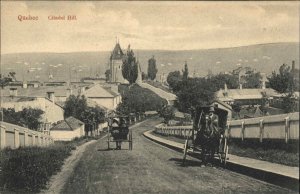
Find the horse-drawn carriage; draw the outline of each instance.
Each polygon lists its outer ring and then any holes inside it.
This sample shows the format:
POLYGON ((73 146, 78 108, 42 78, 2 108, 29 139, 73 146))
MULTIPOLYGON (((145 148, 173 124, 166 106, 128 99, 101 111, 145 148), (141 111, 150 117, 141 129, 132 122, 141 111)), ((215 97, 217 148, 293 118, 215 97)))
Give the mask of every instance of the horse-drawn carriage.
POLYGON ((199 107, 194 110, 192 114, 193 120, 193 127, 191 136, 187 138, 185 142, 184 149, 183 164, 185 164, 186 159, 186 155, 189 153, 195 154, 199 154, 202 161, 205 165, 208 161, 212 161, 216 157, 219 159, 220 163, 225 165, 226 163, 228 151, 227 138, 225 132, 227 121, 227 111, 219 108, 210 106, 204 107, 199 107))
POLYGON ((116 144, 116 149, 121 149, 121 146, 123 142, 128 142, 129 146, 129 150, 132 150, 132 142, 133 144, 132 137, 132 132, 129 128, 129 124, 128 126, 129 121, 129 117, 127 116, 114 116, 108 118, 108 136, 107 134, 108 140, 107 138, 108 149, 110 149, 110 143, 115 142, 116 144))

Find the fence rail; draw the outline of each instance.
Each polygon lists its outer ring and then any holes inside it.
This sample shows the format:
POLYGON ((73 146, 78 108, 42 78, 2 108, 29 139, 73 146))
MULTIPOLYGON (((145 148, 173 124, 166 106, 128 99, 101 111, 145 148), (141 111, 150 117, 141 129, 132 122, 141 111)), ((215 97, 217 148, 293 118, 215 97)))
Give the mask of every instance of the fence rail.
POLYGON ((53 143, 54 142, 52 137, 47 134, 40 132, 35 131, 19 126, 4 122, 0 122, 0 149, 2 149, 6 147, 15 148, 19 148, 20 146, 24 147, 29 146, 47 146, 53 143))
MULTIPOLYGON (((248 119, 236 120, 229 121, 226 128, 225 135, 230 138, 241 139, 241 140, 248 139, 259 139, 260 143, 265 139, 279 139, 283 140, 287 143, 290 140, 299 140, 299 112, 294 113, 286 114, 268 116, 248 119)), ((160 124, 155 127, 155 132, 165 135, 172 135, 182 137, 187 137, 191 135, 192 126, 167 126, 160 124)))

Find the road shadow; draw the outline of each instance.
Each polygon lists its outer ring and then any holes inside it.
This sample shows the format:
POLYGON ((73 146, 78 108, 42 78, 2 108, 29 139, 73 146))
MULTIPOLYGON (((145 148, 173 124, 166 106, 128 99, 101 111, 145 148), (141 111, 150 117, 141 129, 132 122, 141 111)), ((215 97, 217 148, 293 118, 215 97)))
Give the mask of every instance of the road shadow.
POLYGON ((97 151, 127 151, 131 149, 125 148, 124 149, 122 148, 123 149, 110 148, 109 149, 107 148, 103 149, 97 149, 97 151))
POLYGON ((169 161, 174 161, 177 166, 188 167, 193 167, 197 166, 198 167, 202 165, 202 162, 200 161, 198 161, 186 159, 184 165, 183 163, 183 159, 179 158, 170 158, 169 161))

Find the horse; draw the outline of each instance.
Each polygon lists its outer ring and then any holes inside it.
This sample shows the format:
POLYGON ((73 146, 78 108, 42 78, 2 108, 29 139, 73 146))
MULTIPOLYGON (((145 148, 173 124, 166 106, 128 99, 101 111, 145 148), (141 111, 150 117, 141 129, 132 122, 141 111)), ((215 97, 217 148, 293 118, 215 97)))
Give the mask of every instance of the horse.
POLYGON ((218 119, 217 115, 213 116, 212 118, 208 115, 204 115, 204 113, 202 112, 199 119, 197 126, 197 133, 196 137, 195 142, 196 145, 200 146, 201 150, 201 159, 204 164, 207 164, 207 162, 211 162, 214 157, 214 155, 219 148, 220 140, 220 133, 218 125, 218 119))

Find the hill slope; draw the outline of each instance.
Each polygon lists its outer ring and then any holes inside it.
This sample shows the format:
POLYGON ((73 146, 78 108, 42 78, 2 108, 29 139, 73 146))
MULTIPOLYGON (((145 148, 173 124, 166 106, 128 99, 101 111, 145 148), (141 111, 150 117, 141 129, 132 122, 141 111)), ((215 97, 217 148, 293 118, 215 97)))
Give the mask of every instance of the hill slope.
MULTIPOLYGON (((296 64, 299 68, 299 43, 272 43, 266 44, 229 48, 198 50, 174 51, 156 50, 134 50, 141 64, 142 71, 147 72, 148 59, 154 55, 156 59, 158 68, 158 73, 160 74, 182 69, 185 61, 187 61, 190 74, 196 73, 201 76, 206 75, 210 70, 213 74, 226 71, 230 71, 240 66, 249 66, 262 72, 270 73, 274 70, 278 70, 279 66, 284 63, 291 64, 292 59, 296 61, 296 64)), ((10 71, 16 71, 18 79, 32 80, 30 79, 48 80, 49 73, 53 74, 55 80, 66 80, 70 79, 74 80, 84 76, 95 76, 96 74, 103 75, 108 66, 110 52, 105 51, 99 52, 85 52, 63 53, 26 53, 6 54, 2 55, 1 66, 1 70, 4 74, 10 71)), ((120 45, 125 49, 127 45, 120 45)))

